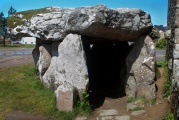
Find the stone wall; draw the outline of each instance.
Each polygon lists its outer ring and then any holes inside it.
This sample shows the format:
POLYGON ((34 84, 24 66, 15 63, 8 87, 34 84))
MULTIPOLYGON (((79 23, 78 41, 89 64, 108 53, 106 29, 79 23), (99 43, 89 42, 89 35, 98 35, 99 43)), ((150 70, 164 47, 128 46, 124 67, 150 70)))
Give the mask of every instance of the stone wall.
POLYGON ((169 61, 168 68, 169 66, 170 78, 172 84, 171 91, 171 99, 173 104, 173 108, 176 120, 179 119, 179 85, 179 51, 179 0, 168 0, 168 29, 171 30, 169 37, 166 33, 167 43, 167 60, 169 61))

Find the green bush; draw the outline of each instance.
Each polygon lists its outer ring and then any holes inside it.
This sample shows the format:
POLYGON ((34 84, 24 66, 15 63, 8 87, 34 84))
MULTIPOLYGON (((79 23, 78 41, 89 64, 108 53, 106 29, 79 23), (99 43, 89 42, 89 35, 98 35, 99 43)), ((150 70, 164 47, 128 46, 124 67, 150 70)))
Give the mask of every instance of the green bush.
POLYGON ((162 38, 158 40, 156 44, 156 47, 161 49, 166 47, 166 39, 164 38, 162 38))

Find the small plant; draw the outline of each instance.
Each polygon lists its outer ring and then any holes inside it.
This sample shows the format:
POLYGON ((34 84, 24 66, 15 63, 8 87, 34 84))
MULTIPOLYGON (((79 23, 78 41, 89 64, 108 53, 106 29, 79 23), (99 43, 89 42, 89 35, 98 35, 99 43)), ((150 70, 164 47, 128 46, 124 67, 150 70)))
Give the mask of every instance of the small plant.
POLYGON ((145 96, 139 96, 141 97, 137 97, 136 100, 137 101, 144 101, 145 100, 145 96))
POLYGON ((165 91, 163 96, 166 97, 170 96, 170 93, 171 83, 168 79, 164 84, 164 91, 165 91))
POLYGON ((89 94, 87 92, 83 91, 82 91, 81 95, 82 93, 82 100, 80 101, 78 101, 77 106, 81 108, 86 108, 84 107, 89 106, 89 101, 88 100, 89 94))
POLYGON ((139 111, 143 110, 143 108, 138 106, 139 107, 136 107, 132 110, 135 111, 139 111))
POLYGON ((174 120, 174 114, 170 112, 171 113, 168 113, 164 120, 174 120))
POLYGON ((142 102, 146 99, 145 98, 144 96, 142 96, 135 98, 131 97, 127 97, 127 103, 136 102, 142 102))
POLYGON ((157 66, 160 67, 167 67, 168 63, 167 61, 157 61, 157 66))
POLYGON ((75 114, 82 115, 91 115, 92 111, 91 112, 91 107, 88 100, 89 95, 86 91, 82 91, 81 93, 82 97, 80 101, 77 102, 77 106, 74 110, 75 114))
POLYGON ((157 61, 157 66, 159 67, 163 67, 164 69, 164 76, 167 81, 164 83, 164 95, 162 96, 167 97, 171 94, 170 93, 171 83, 169 75, 169 71, 167 65, 168 67, 168 62, 166 61, 157 61))
POLYGON ((170 82, 170 80, 169 71, 167 65, 168 67, 168 62, 164 61, 162 64, 162 66, 164 69, 164 76, 166 80, 166 82, 164 84, 164 95, 162 96, 166 97, 170 96, 171 80, 170 82))
POLYGON ((152 99, 151 99, 148 101, 150 105, 154 105, 156 102, 156 98, 152 99))
POLYGON ((127 97, 127 103, 130 103, 134 101, 134 98, 132 97, 127 97))

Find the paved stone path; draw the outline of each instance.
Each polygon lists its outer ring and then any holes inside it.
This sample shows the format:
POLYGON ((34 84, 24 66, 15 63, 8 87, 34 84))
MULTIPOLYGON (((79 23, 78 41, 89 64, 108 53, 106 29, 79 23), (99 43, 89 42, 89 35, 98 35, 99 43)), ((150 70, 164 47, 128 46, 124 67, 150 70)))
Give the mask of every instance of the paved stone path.
MULTIPOLYGON (((117 110, 113 109, 109 109, 107 110, 103 110, 99 111, 98 116, 93 119, 95 120, 130 120, 130 115, 120 115, 120 114, 117 110)), ((88 120, 88 118, 86 117, 78 117, 74 120, 88 120)))

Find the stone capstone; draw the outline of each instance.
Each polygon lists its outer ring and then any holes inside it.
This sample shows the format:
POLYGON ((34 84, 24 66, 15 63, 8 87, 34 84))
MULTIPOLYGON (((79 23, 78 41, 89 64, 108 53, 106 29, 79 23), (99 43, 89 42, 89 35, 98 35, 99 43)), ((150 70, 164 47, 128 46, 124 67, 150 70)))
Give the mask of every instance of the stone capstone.
POLYGON ((112 9, 108 8, 104 5, 99 5, 90 7, 68 8, 58 8, 53 12, 51 11, 50 13, 38 14, 34 16, 30 19, 30 25, 28 26, 18 26, 16 27, 21 29, 21 31, 17 31, 15 27, 11 33, 17 36, 23 36, 23 34, 26 36, 32 36, 37 37, 43 40, 50 40, 54 41, 57 40, 64 39, 67 34, 68 36, 68 33, 77 33, 83 35, 85 35, 91 37, 97 37, 116 40, 125 41, 134 41, 138 39, 141 35, 150 33, 152 29, 152 25, 151 21, 150 16, 149 14, 139 9, 120 8, 112 9))
POLYGON ((156 93, 155 82, 155 48, 154 44, 152 40, 149 36, 142 36, 134 45, 132 50, 129 54, 126 60, 127 68, 127 77, 128 75, 126 90, 126 94, 131 97, 135 98, 139 96, 144 96, 148 99, 156 98, 155 97, 156 93))

